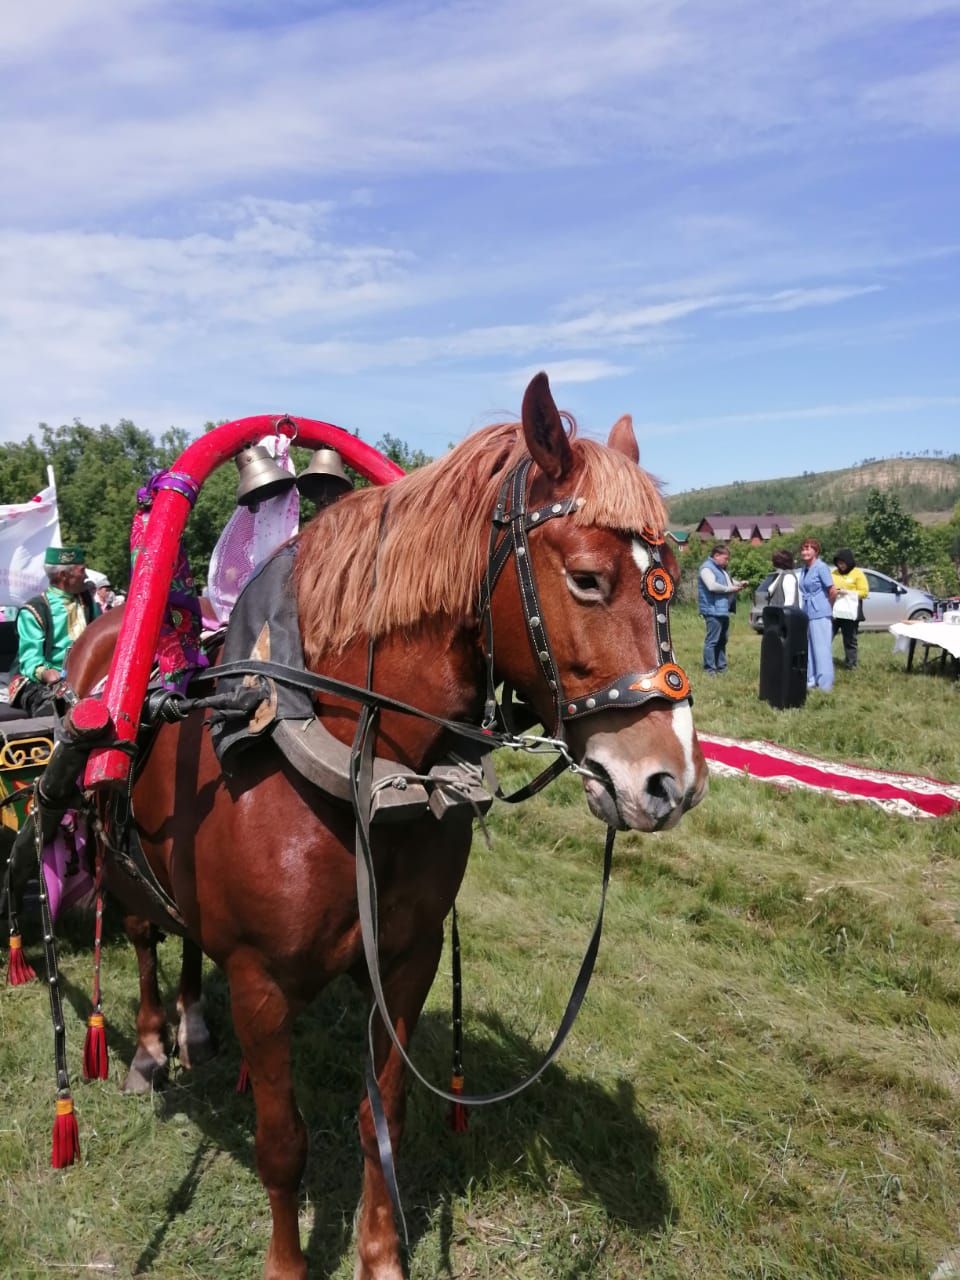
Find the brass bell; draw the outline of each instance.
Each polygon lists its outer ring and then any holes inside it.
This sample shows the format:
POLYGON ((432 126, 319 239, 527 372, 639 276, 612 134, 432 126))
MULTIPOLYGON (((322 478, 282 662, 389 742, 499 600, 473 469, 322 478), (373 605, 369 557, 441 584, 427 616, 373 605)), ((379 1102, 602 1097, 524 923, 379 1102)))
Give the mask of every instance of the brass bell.
POLYGON ((297 487, 301 495, 311 500, 319 507, 327 505, 352 489, 354 484, 345 473, 341 457, 338 451, 331 447, 321 447, 313 453, 306 469, 297 476, 296 481, 297 487))
POLYGON ((255 512, 261 503, 289 491, 295 482, 294 476, 279 466, 264 445, 254 445, 244 449, 234 457, 240 474, 236 502, 255 512))

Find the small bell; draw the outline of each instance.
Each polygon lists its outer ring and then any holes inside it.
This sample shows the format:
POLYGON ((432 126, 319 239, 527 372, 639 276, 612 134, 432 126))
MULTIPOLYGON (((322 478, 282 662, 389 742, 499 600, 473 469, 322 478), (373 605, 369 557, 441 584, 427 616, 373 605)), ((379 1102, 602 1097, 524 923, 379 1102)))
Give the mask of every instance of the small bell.
POLYGON ((353 488, 353 483, 345 473, 341 457, 338 451, 330 447, 321 447, 313 453, 307 467, 296 479, 297 487, 301 495, 311 500, 319 507, 329 504, 353 488))
POLYGON ((255 512, 261 503, 287 492, 295 482, 294 476, 279 466, 264 445, 254 445, 243 450, 234 457, 239 473, 237 503, 255 512))

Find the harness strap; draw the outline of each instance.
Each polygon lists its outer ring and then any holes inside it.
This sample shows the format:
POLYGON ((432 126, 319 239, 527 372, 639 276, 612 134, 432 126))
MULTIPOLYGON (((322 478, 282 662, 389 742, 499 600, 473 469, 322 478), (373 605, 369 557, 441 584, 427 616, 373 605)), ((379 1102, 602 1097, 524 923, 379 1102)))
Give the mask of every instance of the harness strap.
POLYGON ((64 1016, 60 988, 56 942, 42 860, 43 848, 42 824, 40 820, 41 795, 38 781, 34 790, 34 802, 36 813, 33 833, 39 883, 39 898, 50 1007, 54 1036, 54 1050, 58 1096, 67 1096, 69 1092, 69 1077, 67 1063, 64 1016))
MULTIPOLYGON (((490 789, 497 798, 509 803, 516 803, 537 793, 567 769, 582 773, 586 771, 573 760, 563 739, 524 736, 444 718, 381 693, 330 677, 266 661, 249 659, 206 670, 195 679, 197 683, 225 676, 256 674, 296 687, 333 693, 358 702, 364 710, 385 709, 427 720, 453 734, 482 745, 486 761, 488 753, 497 748, 517 750, 556 750, 561 754, 539 775, 513 793, 505 794, 485 763, 485 773, 490 789)), ((186 715, 192 707, 205 705, 210 700, 200 699, 193 703, 177 694, 168 694, 168 719, 180 718, 174 708, 179 705, 186 715)))
MULTIPOLYGON (((548 638, 530 558, 524 507, 527 477, 533 459, 526 459, 513 472, 511 491, 511 512, 509 530, 524 615, 526 620, 528 637, 534 656, 553 699, 555 719, 552 731, 559 737, 563 737, 563 718, 561 681, 554 654, 548 638)), ((554 515, 564 514, 564 503, 557 502, 554 515)))
MULTIPOLYGON (((492 727, 496 720, 497 707, 495 693, 493 624, 492 619, 492 598, 494 590, 511 553, 515 555, 525 616, 531 616, 526 602, 530 596, 536 601, 537 595, 530 566, 527 532, 553 518, 570 514, 577 509, 579 500, 572 497, 531 510, 526 509, 526 480, 532 460, 527 459, 504 478, 492 519, 486 576, 481 583, 479 612, 483 622, 487 676, 487 694, 484 725, 492 727), (526 574, 521 578, 521 561, 526 574)), ((535 636, 531 627, 531 643, 542 666, 540 654, 545 648, 550 655, 549 645, 537 643, 539 636, 535 636)), ((556 698, 559 724, 559 681, 555 674, 546 676, 556 698)), ((540 626, 540 613, 538 602, 533 616, 540 626)))
MULTIPOLYGON (((482 764, 487 785, 497 799, 510 804, 519 803, 537 794, 569 768, 573 768, 570 758, 561 754, 554 761, 531 780, 510 794, 504 793, 495 774, 490 757, 484 757, 482 764)), ((576 766, 575 772, 588 773, 586 769, 576 766)))

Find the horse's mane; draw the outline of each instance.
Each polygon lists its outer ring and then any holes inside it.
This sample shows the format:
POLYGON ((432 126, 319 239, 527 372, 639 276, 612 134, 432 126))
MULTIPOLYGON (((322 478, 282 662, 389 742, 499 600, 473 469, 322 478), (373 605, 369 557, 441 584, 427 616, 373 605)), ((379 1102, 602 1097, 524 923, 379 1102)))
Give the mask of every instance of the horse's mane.
MULTIPOLYGON (((527 454, 521 423, 507 423, 482 429, 437 460, 391 484, 354 491, 318 514, 302 533, 297 559, 296 586, 306 659, 314 666, 324 654, 339 651, 362 634, 376 638, 439 614, 471 620, 476 614, 479 585, 486 566, 491 515, 505 473, 527 454)), ((565 413, 577 475, 576 494, 584 501, 572 517, 579 525, 595 525, 626 531, 664 528, 666 514, 656 481, 624 455, 587 439, 577 439, 575 421, 565 413)))

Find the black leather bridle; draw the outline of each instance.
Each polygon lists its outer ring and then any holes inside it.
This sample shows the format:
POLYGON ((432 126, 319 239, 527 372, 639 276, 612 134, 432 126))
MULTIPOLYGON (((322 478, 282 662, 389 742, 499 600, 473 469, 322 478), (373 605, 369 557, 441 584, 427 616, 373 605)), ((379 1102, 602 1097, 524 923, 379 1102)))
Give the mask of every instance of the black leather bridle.
POLYGON ((637 707, 657 698, 676 703, 690 699, 690 681, 675 660, 669 627, 668 607, 676 586, 662 559, 663 536, 648 527, 633 536, 649 551, 650 565, 643 573, 641 588, 643 598, 653 609, 659 665, 647 671, 625 673, 601 688, 575 698, 567 698, 547 634, 529 550, 528 532, 554 518, 570 515, 582 505, 582 499, 570 497, 528 510, 526 492, 532 459, 526 458, 513 468, 503 482, 492 518, 487 572, 481 585, 480 612, 487 671, 487 693, 484 725, 492 727, 496 716, 494 640, 492 610, 493 591, 511 554, 514 558, 526 630, 532 651, 553 702, 554 724, 550 731, 562 741, 566 723, 605 709, 637 707))

